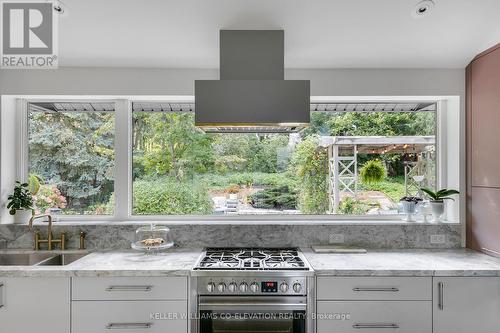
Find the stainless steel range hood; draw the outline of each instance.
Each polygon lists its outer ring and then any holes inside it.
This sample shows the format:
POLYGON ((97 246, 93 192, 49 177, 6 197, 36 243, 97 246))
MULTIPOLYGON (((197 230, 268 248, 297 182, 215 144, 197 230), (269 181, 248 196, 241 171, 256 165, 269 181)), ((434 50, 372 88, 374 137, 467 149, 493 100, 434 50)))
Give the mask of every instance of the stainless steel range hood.
POLYGON ((206 132, 230 133, 235 132, 295 132, 307 126, 310 120, 310 82, 306 80, 284 80, 284 32, 280 30, 220 30, 220 80, 195 80, 195 124, 206 132))

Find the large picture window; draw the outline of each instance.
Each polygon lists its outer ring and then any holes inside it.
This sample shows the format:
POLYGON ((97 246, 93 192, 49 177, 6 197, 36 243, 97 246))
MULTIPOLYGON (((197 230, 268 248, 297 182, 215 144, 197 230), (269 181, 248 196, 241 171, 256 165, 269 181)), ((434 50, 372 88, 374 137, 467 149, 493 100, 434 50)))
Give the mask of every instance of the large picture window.
POLYGON ((27 115, 28 131, 27 173, 38 213, 59 213, 63 215, 117 216, 114 210, 133 217, 164 216, 299 216, 304 215, 333 216, 338 215, 385 216, 402 214, 399 199, 404 196, 422 195, 420 188, 437 188, 437 105, 432 103, 354 104, 311 104, 311 125, 299 133, 205 133, 194 125, 194 103, 147 102, 119 103, 121 109, 115 111, 116 103, 98 102, 29 102, 27 115), (115 155, 123 156, 131 152, 130 166, 123 163, 115 168, 115 155), (116 122, 120 127, 120 136, 115 136, 115 119, 118 115, 116 122), (120 184, 120 195, 115 197, 115 181, 120 184))
POLYGON ((421 187, 435 188, 436 184, 436 104, 315 104, 311 106, 311 126, 300 133, 284 134, 206 134, 194 126, 193 105, 162 103, 134 103, 132 119, 132 215, 261 215, 294 214, 318 215, 335 214, 360 215, 387 215, 400 213, 399 200, 402 196, 418 194, 421 187))
POLYGON ((37 213, 60 213, 66 215, 114 215, 114 178, 113 173, 115 156, 114 145, 115 119, 113 103, 28 103, 28 175, 37 213))

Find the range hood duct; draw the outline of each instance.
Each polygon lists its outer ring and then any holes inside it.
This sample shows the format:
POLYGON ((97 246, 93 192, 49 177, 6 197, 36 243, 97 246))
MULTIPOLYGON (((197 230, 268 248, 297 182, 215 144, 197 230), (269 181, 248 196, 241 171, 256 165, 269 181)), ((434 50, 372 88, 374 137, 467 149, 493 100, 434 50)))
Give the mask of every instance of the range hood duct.
POLYGON ((223 133, 296 132, 307 126, 310 121, 310 80, 284 80, 284 30, 220 30, 220 80, 195 80, 195 125, 207 132, 223 133))

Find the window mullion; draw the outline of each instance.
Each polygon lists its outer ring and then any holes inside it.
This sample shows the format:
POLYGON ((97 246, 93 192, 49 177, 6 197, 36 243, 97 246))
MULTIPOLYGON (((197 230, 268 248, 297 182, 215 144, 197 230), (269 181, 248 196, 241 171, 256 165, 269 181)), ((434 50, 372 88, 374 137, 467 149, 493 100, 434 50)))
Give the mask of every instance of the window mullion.
POLYGON ((130 144, 131 110, 129 100, 124 99, 115 101, 115 169, 114 182, 115 210, 114 219, 119 221, 128 219, 130 210, 131 197, 130 188, 131 177, 130 168, 130 144))

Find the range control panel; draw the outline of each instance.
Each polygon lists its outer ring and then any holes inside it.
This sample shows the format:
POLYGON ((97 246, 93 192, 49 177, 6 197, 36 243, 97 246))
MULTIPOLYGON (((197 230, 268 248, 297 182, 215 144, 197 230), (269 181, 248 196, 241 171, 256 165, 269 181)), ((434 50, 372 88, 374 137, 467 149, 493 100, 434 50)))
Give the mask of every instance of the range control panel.
POLYGON ((307 295, 307 288, 306 279, 303 277, 286 277, 280 278, 276 277, 268 278, 252 278, 230 277, 199 277, 197 289, 199 295, 249 295, 275 294, 278 295, 307 295))

